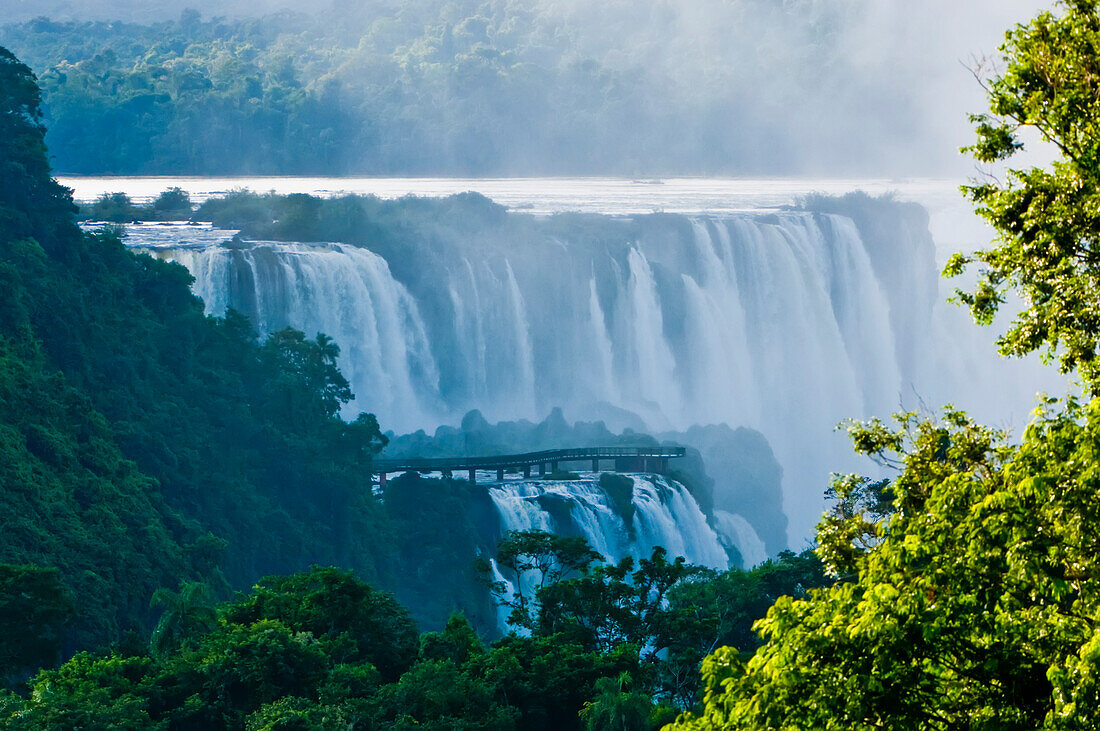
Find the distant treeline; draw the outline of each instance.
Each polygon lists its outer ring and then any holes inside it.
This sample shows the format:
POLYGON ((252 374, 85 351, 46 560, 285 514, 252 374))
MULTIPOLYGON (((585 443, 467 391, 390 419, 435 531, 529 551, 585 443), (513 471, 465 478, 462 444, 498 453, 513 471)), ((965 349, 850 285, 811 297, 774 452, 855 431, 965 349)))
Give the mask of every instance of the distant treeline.
MULTIPOLYGON (((818 145, 791 110, 745 103, 742 91, 767 78, 773 95, 805 104, 821 93, 820 80, 791 76, 792 68, 844 68, 832 29, 844 11, 805 1, 793 4, 747 0, 707 11, 721 14, 726 30, 701 46, 674 32, 699 23, 666 7, 571 10, 548 3, 463 1, 349 5, 312 15, 280 14, 242 20, 204 19, 196 11, 184 11, 177 20, 140 25, 122 22, 56 22, 43 18, 0 27, 0 42, 26 61, 40 78, 54 169, 79 174, 584 174, 648 174, 788 171, 836 148, 818 145), (801 63, 797 67, 751 50, 760 37, 754 28, 765 28, 776 45, 798 44, 801 63)), ((836 164, 850 164, 852 156, 836 155, 836 164)))

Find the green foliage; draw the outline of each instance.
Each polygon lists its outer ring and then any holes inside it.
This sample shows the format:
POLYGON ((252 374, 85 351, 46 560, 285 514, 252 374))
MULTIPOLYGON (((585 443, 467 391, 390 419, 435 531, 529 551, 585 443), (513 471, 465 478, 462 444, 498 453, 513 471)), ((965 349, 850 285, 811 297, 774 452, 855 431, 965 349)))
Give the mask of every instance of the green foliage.
POLYGON ((142 213, 124 192, 103 193, 88 210, 88 215, 93 219, 99 221, 106 221, 116 223, 126 223, 143 218, 142 213))
MULTIPOLYGON (((175 646, 165 646, 153 657, 79 654, 56 671, 44 671, 33 681, 31 697, 7 715, 15 728, 162 728, 343 728, 363 710, 359 701, 378 690, 379 674, 358 652, 353 665, 339 661, 343 655, 356 655, 354 639, 366 632, 365 617, 377 623, 379 612, 404 613, 398 606, 385 606, 385 597, 345 573, 333 570, 315 569, 309 573, 268 580, 250 597, 219 608, 219 622, 191 622, 185 626, 175 646), (260 609, 283 618, 256 617, 260 609)), ((407 651, 407 640, 382 631, 368 639, 376 654, 386 656, 407 651)), ((170 599, 186 599, 193 587, 185 587, 179 595, 172 594, 170 599)))
POLYGON ((245 731, 344 731, 350 727, 340 707, 325 706, 306 699, 288 696, 263 706, 247 718, 244 727, 245 731))
POLYGON ((628 643, 638 647, 644 644, 648 631, 647 617, 639 601, 645 601, 644 589, 630 582, 633 561, 629 556, 616 565, 598 565, 586 571, 580 577, 558 581, 537 589, 538 613, 533 628, 541 635, 560 635, 590 651, 607 652, 616 647, 628 643))
POLYGON ((530 629, 536 625, 540 612, 540 596, 542 591, 569 576, 586 570, 589 565, 600 558, 583 537, 570 537, 560 536, 537 529, 523 531, 511 531, 498 542, 496 560, 501 571, 511 571, 515 593, 510 599, 506 594, 503 584, 494 584, 491 588, 497 601, 512 608, 509 623, 515 626, 530 629))
POLYGON ((606 652, 625 643, 644 649, 644 655, 650 660, 676 640, 668 631, 674 623, 671 617, 677 610, 667 602, 671 590, 694 576, 698 570, 687 565, 681 556, 669 563, 663 548, 657 547, 650 558, 640 560, 635 571, 633 559, 627 558, 614 565, 598 565, 584 570, 581 576, 557 581, 538 590, 539 609, 536 628, 540 634, 564 636, 590 650, 606 652))
POLYGON ((204 638, 195 655, 182 658, 183 662, 169 667, 179 673, 197 672, 199 681, 196 689, 201 699, 200 718, 221 720, 229 727, 240 727, 245 717, 262 706, 287 697, 298 697, 316 694, 316 688, 325 678, 330 667, 330 660, 314 637, 307 633, 294 631, 276 620, 261 620, 247 625, 228 624, 204 638))
POLYGON ((484 488, 470 485, 467 480, 427 479, 416 473, 407 473, 388 481, 383 496, 383 507, 392 525, 398 564, 404 568, 394 582, 394 591, 399 600, 409 608, 421 628, 440 628, 456 610, 470 619, 481 633, 490 636, 498 632, 498 620, 482 579, 472 560, 482 542, 481 534, 497 530, 495 507, 484 488))
MULTIPOLYGON (((88 398, 55 370, 38 343, 28 337, 33 300, 19 278, 19 286, 8 289, 11 304, 27 319, 3 321, 15 336, 0 336, 0 509, 6 517, 4 531, 0 533, 0 559, 59 568, 62 581, 75 601, 75 612, 64 628, 63 645, 68 649, 119 638, 122 628, 146 622, 149 597, 159 585, 174 583, 194 569, 184 545, 195 539, 196 529, 166 507, 152 480, 125 458, 107 421, 91 405, 88 398)), ((33 270, 42 267, 45 259, 21 256, 42 249, 23 245, 6 247, 0 241, 0 250, 33 270)), ((27 618, 18 614, 8 620, 19 624, 27 618)), ((0 264, 10 274, 20 270, 0 264)))
POLYGON ((597 694, 593 701, 586 702, 581 712, 581 718, 587 731, 647 731, 652 728, 650 721, 654 711, 653 703, 647 694, 631 690, 631 679, 628 673, 623 673, 617 678, 601 678, 596 684, 597 694))
POLYGON ((254 587, 251 594, 227 606, 223 611, 226 622, 247 625, 264 620, 276 620, 294 632, 308 632, 319 641, 327 654, 341 662, 369 663, 380 671, 385 680, 395 679, 410 666, 417 653, 417 631, 407 611, 388 594, 373 589, 347 572, 331 568, 314 568, 309 571, 287 577, 268 577, 254 587))
POLYGON ((1058 13, 1045 12, 1009 32, 1003 48, 1004 66, 987 81, 990 112, 973 116, 978 140, 966 150, 983 164, 1009 160, 1023 147, 1024 136, 1035 135, 1056 152, 1050 166, 1008 171, 1002 183, 991 176, 964 189, 981 215, 993 226, 998 236, 995 246, 972 255, 956 255, 946 264, 945 275, 957 275, 973 262, 979 265, 979 279, 973 290, 957 293, 979 323, 989 324, 1011 290, 1023 298, 1024 308, 998 342, 1002 354, 1020 355, 1039 350, 1050 358, 1057 357, 1064 372, 1077 371, 1095 393, 1100 380, 1096 348, 1100 331, 1100 260, 1095 249, 1100 223, 1097 216, 1100 179, 1100 8, 1091 0, 1060 1, 1058 13))
POLYGON ((33 680, 30 698, 25 702, 9 708, 10 715, 3 720, 8 728, 32 731, 73 729, 77 728, 100 729, 114 728, 130 731, 166 728, 167 724, 152 717, 150 707, 154 690, 151 675, 155 665, 147 658, 112 654, 97 656, 87 653, 79 653, 56 670, 44 671, 33 680))
POLYGON ((71 214, 75 209, 66 190, 51 179, 44 138, 40 92, 34 76, 26 65, 22 64, 6 49, 0 46, 0 229, 9 240, 34 239, 48 251, 55 252, 61 238, 73 235, 71 214))
POLYGON ((479 637, 464 616, 456 614, 449 619, 443 631, 423 634, 420 638, 419 659, 450 660, 457 665, 463 665, 472 658, 484 656, 486 650, 479 637))
POLYGON ((864 447, 901 462, 904 471, 892 484, 894 511, 875 519, 855 517, 857 532, 874 540, 854 540, 844 514, 826 515, 819 534, 820 551, 830 568, 853 575, 851 581, 811 592, 806 599, 781 598, 757 626, 766 642, 746 664, 730 651, 716 653, 704 668, 708 691, 705 713, 677 728, 912 727, 1033 729, 1096 729, 1093 653, 1100 581, 1099 548, 1093 526, 1098 518, 1093 472, 1100 435, 1100 400, 1081 406, 1069 400, 1059 412, 1043 410, 1018 447, 1007 447, 999 433, 977 426, 957 412, 947 411, 940 425, 903 415, 896 430, 887 430, 878 422, 856 431, 864 447))
MULTIPOLYGON (((819 553, 829 571, 848 580, 800 599, 781 597, 755 627, 766 642, 747 660, 730 648, 720 648, 704 662, 705 702, 699 715, 684 715, 675 729, 854 728, 1097 729, 1097 623, 1100 618, 1100 547, 1097 543, 1096 458, 1100 444, 1100 401, 1046 400, 1018 446, 1009 446, 1001 433, 978 425, 949 407, 938 422, 903 413, 894 427, 877 420, 848 428, 857 449, 901 470, 889 484, 852 476, 838 478, 833 487, 834 507, 819 524, 819 553)), ((1011 292, 1023 296, 1024 309, 1000 341, 1001 352, 1019 355, 1040 349, 1097 391, 1097 318, 1096 203, 1100 171, 1098 60, 1100 56, 1100 6, 1093 0, 1065 0, 1058 15, 1047 12, 1008 33, 1004 68, 988 82, 990 114, 974 116, 979 141, 968 150, 982 163, 1009 161, 1021 148, 1024 134, 1035 133, 1059 153, 1050 167, 1009 171, 1005 182, 976 183, 965 190, 997 232, 998 244, 971 257, 955 255, 944 272, 955 276, 974 260, 982 266, 975 290, 958 294, 980 323, 988 323, 1011 292)))
POLYGON ((165 588, 158 589, 153 595, 151 602, 153 606, 162 608, 162 613, 150 639, 150 649, 155 656, 164 656, 180 649, 216 625, 213 597, 208 587, 205 583, 190 581, 182 584, 178 593, 165 588))
POLYGON ((559 637, 522 638, 511 636, 486 649, 463 616, 453 616, 442 631, 419 637, 412 631, 413 655, 409 655, 408 631, 407 614, 387 597, 342 571, 316 568, 307 573, 266 579, 250 594, 216 608, 219 620, 213 627, 194 624, 178 645, 150 658, 118 651, 105 655, 79 654, 56 670, 44 671, 33 681, 31 697, 0 696, 0 725, 20 729, 114 728, 293 729, 335 728, 404 729, 580 729, 582 706, 592 700, 589 725, 608 713, 648 718, 653 705, 640 689, 626 686, 640 671, 636 651, 618 647, 606 653, 589 652, 559 637), (371 661, 402 657, 402 667, 386 679, 371 661))
POLYGON ((385 555, 383 515, 365 486, 366 464, 384 441, 374 417, 364 416, 349 424, 336 415, 347 385, 331 365, 336 352, 330 341, 282 333, 261 347, 240 317, 208 321, 187 289, 190 279, 182 269, 128 253, 112 236, 81 237, 78 233, 64 253, 71 264, 42 256, 33 244, 0 241, 0 264, 11 280, 9 338, 0 341, 5 367, 0 373, 3 467, 1 500, 14 519, 0 541, 0 559, 59 566, 68 584, 89 600, 78 605, 77 644, 114 639, 124 626, 148 625, 147 601, 157 587, 207 575, 216 587, 225 584, 215 568, 221 563, 230 581, 239 585, 267 570, 328 558, 372 572, 373 556, 385 555), (230 551, 218 551, 208 533, 228 538, 230 551))
MULTIPOLYGON (((320 333, 310 342, 302 332, 287 328, 270 335, 261 347, 260 356, 264 364, 279 375, 266 395, 263 407, 273 418, 297 431, 308 433, 321 427, 338 415, 341 406, 351 400, 352 394, 348 383, 336 366, 339 349, 332 339, 320 333)), ((378 448, 384 445, 384 437, 378 436, 378 448)))
POLYGON ((155 199, 144 205, 135 204, 127 194, 121 192, 105 193, 91 203, 80 206, 78 216, 81 220, 102 221, 121 223, 189 219, 193 208, 189 194, 178 187, 171 187, 161 192, 155 199))
POLYGON ((16 677, 26 678, 30 672, 58 661, 61 648, 63 624, 74 613, 72 599, 66 594, 57 569, 45 569, 35 566, 16 566, 0 564, 0 677, 5 685, 10 685, 16 677))
POLYGON ((736 644, 749 654, 761 643, 751 629, 781 595, 805 598, 810 590, 830 584, 817 557, 809 551, 797 556, 789 551, 748 571, 735 569, 722 573, 687 565, 681 556, 670 562, 660 546, 636 565, 629 557, 616 564, 601 563, 582 539, 567 539, 540 531, 511 532, 498 544, 497 565, 512 572, 515 595, 510 595, 502 583, 491 588, 498 603, 511 608, 510 623, 542 641, 557 643, 602 657, 628 652, 637 664, 631 672, 641 690, 683 708, 693 705, 699 686, 698 666, 705 655, 723 644, 736 644))
POLYGON ((189 194, 178 187, 172 187, 161 192, 151 204, 151 208, 154 213, 164 217, 189 217, 193 207, 189 194))
MULTIPOLYGON (((329 338, 282 331, 260 344, 247 320, 232 312, 223 319, 205 318, 185 269, 125 250, 113 231, 85 235, 73 223, 74 209, 66 191, 50 179, 33 75, 5 51, 0 52, 0 280, 4 293, 0 307, 0 509, 6 517, 0 537, 0 562, 56 567, 76 609, 63 631, 62 653, 117 641, 130 630, 148 631, 156 618, 148 603, 157 588, 202 580, 218 591, 249 584, 264 573, 301 568, 317 560, 354 567, 371 577, 390 550, 386 518, 366 482, 369 461, 385 442, 375 418, 365 414, 347 423, 337 414, 351 395, 334 364, 338 350, 329 338)), ((157 646, 174 647, 186 613, 167 612, 157 646)))
POLYGON ((589 651, 558 637, 519 637, 511 635, 496 643, 484 661, 472 664, 471 668, 496 684, 500 692, 520 713, 517 728, 535 731, 554 731, 558 729, 580 729, 579 713, 584 703, 593 697, 596 682, 601 678, 616 677, 626 671, 633 676, 640 673, 636 648, 622 645, 606 655, 589 651))
POLYGON ((475 674, 465 672, 451 660, 424 660, 418 663, 395 684, 385 688, 379 695, 378 702, 382 709, 384 727, 396 729, 425 728, 441 731, 452 729, 516 729, 516 709, 496 701, 494 687, 475 674))
POLYGON ((532 637, 508 636, 487 648, 463 615, 453 615, 441 631, 417 635, 407 612, 390 597, 341 570, 317 567, 297 575, 264 578, 249 594, 212 608, 199 584, 185 584, 179 592, 158 592, 158 603, 165 608, 162 625, 171 624, 172 642, 154 640, 151 655, 135 643, 100 655, 80 653, 56 670, 44 670, 32 681, 30 697, 0 696, 0 724, 16 729, 119 728, 239 728, 506 729, 655 728, 670 717, 670 706, 655 706, 652 697, 666 694, 663 650, 683 642, 679 634, 696 608, 674 598, 677 588, 701 575, 679 560, 668 563, 659 549, 628 577, 627 566, 597 568, 578 578, 562 578, 542 590, 544 613, 532 637), (614 597, 617 607, 600 599, 614 597))
POLYGON ((799 554, 787 551, 748 570, 734 569, 721 573, 696 570, 695 580, 678 583, 668 591, 669 605, 680 612, 680 619, 666 630, 671 646, 698 653, 695 661, 720 646, 732 646, 748 656, 760 645, 760 639, 753 629, 755 621, 764 617, 768 609, 783 595, 804 600, 811 590, 827 586, 834 582, 826 575, 822 563, 813 550, 807 550, 799 554))

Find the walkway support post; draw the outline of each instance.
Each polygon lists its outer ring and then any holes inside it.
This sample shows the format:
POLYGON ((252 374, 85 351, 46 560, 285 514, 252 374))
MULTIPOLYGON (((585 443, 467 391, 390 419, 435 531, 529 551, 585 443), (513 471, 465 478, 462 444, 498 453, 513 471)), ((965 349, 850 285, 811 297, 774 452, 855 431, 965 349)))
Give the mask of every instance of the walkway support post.
POLYGON ((470 484, 472 485, 476 484, 476 468, 471 467, 468 471, 470 484))
POLYGON ((503 482, 504 480, 504 469, 502 468, 498 468, 497 473, 497 482, 503 482))

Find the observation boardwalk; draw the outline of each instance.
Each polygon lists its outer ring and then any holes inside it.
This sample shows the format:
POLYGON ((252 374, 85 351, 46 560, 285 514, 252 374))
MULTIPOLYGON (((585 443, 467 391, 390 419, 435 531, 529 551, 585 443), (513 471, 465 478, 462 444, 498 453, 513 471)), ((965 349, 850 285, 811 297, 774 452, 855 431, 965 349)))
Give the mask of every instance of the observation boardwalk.
POLYGON ((524 478, 531 478, 532 467, 537 466, 539 476, 558 471, 559 463, 591 461, 592 472, 600 471, 600 460, 614 460, 614 472, 646 472, 667 473, 670 459, 685 457, 686 449, 682 447, 597 447, 591 448, 559 449, 512 455, 481 457, 427 458, 421 459, 387 459, 373 460, 371 468, 371 479, 378 474, 380 486, 385 486, 388 473, 412 471, 423 472, 440 472, 446 477, 451 477, 454 470, 467 470, 470 483, 476 483, 476 470, 496 470, 498 482, 503 481, 505 472, 522 470, 524 478))

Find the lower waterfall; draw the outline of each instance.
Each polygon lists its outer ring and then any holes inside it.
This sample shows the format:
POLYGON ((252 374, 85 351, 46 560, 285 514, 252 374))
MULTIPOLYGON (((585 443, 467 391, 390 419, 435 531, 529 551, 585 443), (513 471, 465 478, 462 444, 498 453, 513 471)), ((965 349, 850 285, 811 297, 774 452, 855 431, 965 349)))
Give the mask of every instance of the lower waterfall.
MULTIPOLYGON (((600 474, 583 472, 568 480, 509 479, 488 486, 488 492, 498 514, 502 533, 537 529, 561 535, 581 535, 606 561, 615 562, 628 556, 638 559, 651 557, 654 547, 664 547, 670 559, 682 555, 689 564, 720 570, 731 568, 735 560, 751 566, 743 556, 763 561, 762 543, 747 523, 737 524, 726 515, 712 525, 691 493, 680 483, 657 474, 614 475, 630 485, 630 502, 616 500, 603 488, 600 474)), ((516 594, 515 577, 504 576, 494 560, 490 562, 493 581, 502 583, 507 598, 516 594)), ((502 608, 499 614, 503 630, 508 611, 502 608)), ((531 595, 532 586, 524 586, 525 595, 531 595)))
POLYGON ((497 508, 505 531, 543 530, 563 535, 582 535, 606 560, 615 561, 624 557, 648 558, 656 546, 664 547, 671 557, 683 556, 688 563, 723 570, 730 566, 730 558, 716 530, 711 527, 695 499, 682 485, 659 475, 626 475, 633 483, 631 504, 633 516, 623 516, 600 486, 598 475, 580 473, 577 480, 529 481, 504 482, 489 488, 489 494, 497 508), (556 501, 557 506, 547 504, 556 501))

